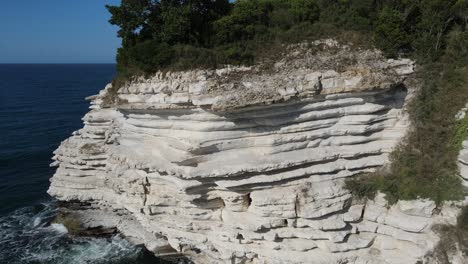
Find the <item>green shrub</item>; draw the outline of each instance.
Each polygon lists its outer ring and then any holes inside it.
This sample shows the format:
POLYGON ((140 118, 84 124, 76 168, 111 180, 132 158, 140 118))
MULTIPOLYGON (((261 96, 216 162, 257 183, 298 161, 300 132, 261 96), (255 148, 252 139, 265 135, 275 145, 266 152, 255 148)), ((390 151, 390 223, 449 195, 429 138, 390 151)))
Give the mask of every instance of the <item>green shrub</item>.
POLYGON ((449 34, 447 42, 448 42, 446 50, 446 57, 447 63, 455 64, 459 67, 466 67, 468 64, 468 32, 466 31, 455 30, 449 34))
POLYGON ((460 128, 466 125, 466 121, 456 122, 455 115, 458 111, 468 100, 468 70, 464 68, 457 68, 444 64, 426 65, 426 68, 420 72, 420 77, 423 83, 420 93, 409 109, 413 127, 406 139, 391 155, 391 164, 389 172, 368 180, 377 182, 378 189, 385 193, 390 201, 394 202, 401 199, 405 200, 420 198, 428 198, 440 203, 446 200, 461 200, 467 191, 462 187, 458 173, 457 158, 461 141, 465 136, 464 131, 460 128))
POLYGON ((211 49, 198 48, 191 45, 175 45, 173 47, 174 51, 173 55, 173 59, 171 62, 171 68, 175 69, 180 70, 192 69, 200 66, 208 68, 212 67, 216 67, 218 62, 217 57, 216 59, 217 54, 211 49))
POLYGON ((257 34, 263 33, 267 30, 266 26, 268 23, 268 14, 271 8, 271 7, 267 1, 253 0, 240 0, 236 2, 230 14, 221 18, 214 23, 215 39, 215 43, 223 44, 251 39, 257 34))
POLYGON ((312 22, 312 23, 318 20, 320 14, 320 10, 316 1, 312 0, 290 0, 290 4, 289 11, 292 15, 295 23, 306 22, 312 22))
POLYGON ((466 207, 463 207, 460 213, 460 214, 457 219, 457 226, 461 229, 468 231, 468 206, 464 206, 466 207))
POLYGON ((406 47, 409 43, 407 34, 403 29, 405 20, 404 22, 403 14, 395 10, 385 7, 381 12, 378 18, 374 32, 374 36, 376 44, 390 57, 395 57, 402 48, 406 47))
POLYGON ((322 22, 335 24, 342 28, 353 30, 372 31, 372 24, 375 19, 376 14, 378 13, 380 8, 375 5, 375 1, 371 0, 319 0, 318 3, 320 10, 320 19, 322 22))
POLYGON ((155 71, 162 66, 169 65, 173 57, 174 52, 173 47, 165 43, 160 43, 156 41, 152 40, 148 40, 137 44, 131 48, 128 52, 130 57, 130 64, 135 66, 140 69, 144 72, 150 73, 155 71))
POLYGON ((452 140, 452 146, 454 150, 459 151, 463 148, 463 144, 462 146, 463 141, 467 140, 468 138, 468 112, 463 119, 457 121, 455 127, 455 131, 454 136, 452 140))
POLYGON ((375 174, 365 174, 358 176, 345 180, 345 188, 351 191, 354 196, 361 199, 365 198, 373 200, 378 190, 379 190, 378 181, 375 174))

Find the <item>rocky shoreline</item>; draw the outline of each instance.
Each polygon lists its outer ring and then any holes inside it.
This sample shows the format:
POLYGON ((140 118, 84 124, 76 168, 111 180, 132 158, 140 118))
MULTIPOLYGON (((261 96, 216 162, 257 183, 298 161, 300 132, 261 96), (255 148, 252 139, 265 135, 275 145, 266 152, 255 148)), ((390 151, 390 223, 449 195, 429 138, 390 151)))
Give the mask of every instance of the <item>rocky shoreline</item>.
POLYGON ((159 245, 153 244, 153 248, 149 247, 150 242, 154 240, 154 236, 144 232, 136 220, 123 210, 107 210, 104 208, 95 208, 92 204, 75 201, 70 201, 66 202, 57 202, 58 211, 56 216, 51 221, 51 223, 62 224, 66 228, 69 235, 76 237, 109 238, 117 234, 117 233, 136 246, 141 246, 142 249, 148 251, 143 254, 153 254, 156 250, 158 253, 158 263, 167 263, 188 264, 193 262, 170 247, 155 248, 159 245))

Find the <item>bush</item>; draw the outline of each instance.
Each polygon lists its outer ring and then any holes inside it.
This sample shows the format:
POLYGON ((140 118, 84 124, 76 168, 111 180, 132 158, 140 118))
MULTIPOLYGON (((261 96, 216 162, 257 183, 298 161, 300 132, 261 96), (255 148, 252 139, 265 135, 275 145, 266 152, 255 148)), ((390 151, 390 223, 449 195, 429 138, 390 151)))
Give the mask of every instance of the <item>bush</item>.
POLYGON ((191 69, 202 66, 206 68, 215 67, 217 66, 218 61, 216 52, 211 49, 198 48, 191 45, 176 45, 173 47, 174 51, 173 59, 170 66, 174 69, 181 70, 191 69))
POLYGON ((466 207, 463 207, 460 213, 460 214, 457 219, 457 226, 461 229, 468 231, 468 206, 464 206, 466 207))
POLYGON ((260 34, 266 32, 266 26, 268 23, 268 14, 271 8, 266 1, 252 0, 238 0, 236 3, 230 14, 221 18, 214 23, 215 39, 215 43, 220 44, 224 44, 243 40, 252 39, 256 34, 260 34))
POLYGON ((345 188, 351 191, 354 196, 360 199, 366 198, 373 200, 376 194, 379 189, 378 182, 376 178, 376 175, 372 174, 365 174, 358 176, 354 177, 345 181, 345 188))
POLYGON ((373 0, 319 0, 318 3, 320 10, 320 19, 322 22, 331 23, 337 25, 341 28, 344 28, 350 30, 372 31, 372 24, 375 19, 376 14, 379 12, 379 8, 375 5, 373 0))
POLYGON ((425 66, 421 71, 419 76, 423 83, 420 93, 409 109, 413 127, 405 140, 391 155, 391 165, 389 171, 378 176, 367 179, 371 183, 361 183, 367 185, 375 184, 380 191, 384 192, 392 203, 401 199, 405 200, 421 198, 428 198, 440 203, 447 200, 455 200, 462 199, 467 191, 462 187, 458 173, 457 158, 462 140, 466 139, 466 131, 462 128, 466 127, 466 119, 458 123, 455 119, 455 115, 468 99, 468 69, 440 63, 425 66))
POLYGON ((375 43, 385 52, 387 56, 396 57, 399 51, 408 46, 409 42, 407 33, 403 30, 404 24, 404 19, 401 13, 395 10, 386 7, 381 12, 376 23, 376 27, 374 33, 375 43))
POLYGON ((463 147, 462 145, 463 141, 464 141, 468 139, 468 114, 466 114, 464 118, 460 120, 457 121, 455 127, 455 134, 452 140, 452 146, 456 151, 460 151, 463 147))
POLYGON ((156 41, 152 40, 148 40, 137 44, 131 48, 128 52, 130 57, 130 64, 135 66, 140 69, 144 72, 150 73, 155 71, 162 66, 169 65, 173 57, 174 51, 172 47, 166 43, 160 43, 156 41))
POLYGON ((319 19, 320 11, 316 1, 312 0, 290 0, 290 6, 288 11, 292 14, 295 23, 306 22, 312 22, 312 23, 318 20, 319 19))
POLYGON ((447 45, 446 52, 446 63, 455 64, 459 67, 465 67, 468 63, 468 32, 466 31, 455 30, 448 35, 447 45))

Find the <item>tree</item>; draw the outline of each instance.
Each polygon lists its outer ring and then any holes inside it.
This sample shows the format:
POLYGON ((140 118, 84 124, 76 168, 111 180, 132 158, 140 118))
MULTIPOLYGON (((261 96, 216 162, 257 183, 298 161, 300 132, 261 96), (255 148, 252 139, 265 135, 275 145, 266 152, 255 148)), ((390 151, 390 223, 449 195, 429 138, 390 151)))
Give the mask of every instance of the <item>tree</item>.
POLYGON ((434 59, 442 53, 442 48, 445 44, 445 40, 443 37, 449 30, 455 18, 455 14, 452 7, 457 0, 421 0, 420 5, 419 3, 420 16, 415 27, 416 32, 413 36, 414 39, 413 46, 420 56, 434 59))
POLYGON ((468 0, 459 0, 455 3, 454 8, 456 15, 462 19, 464 23, 464 25, 465 29, 468 25, 468 0))
POLYGON ((122 43, 123 47, 133 46, 136 43, 139 31, 145 26, 148 17, 151 13, 151 9, 153 9, 154 2, 150 0, 122 0, 121 5, 119 6, 114 6, 106 5, 106 7, 111 14, 111 19, 108 21, 113 25, 119 26, 118 36, 122 39, 122 43))
POLYGON ((320 11, 318 6, 315 0, 290 0, 290 7, 289 11, 291 12, 294 17, 296 22, 304 22, 302 21, 315 22, 319 17, 320 11))
POLYGON ((235 4, 230 14, 221 18, 214 23, 214 29, 216 33, 216 42, 221 44, 236 41, 250 39, 260 31, 262 27, 266 26, 268 22, 268 14, 271 3, 266 1, 252 0, 238 0, 235 4))
POLYGON ((403 48, 408 45, 408 36, 404 29, 404 20, 402 15, 399 11, 392 9, 386 6, 381 12, 378 18, 375 29, 374 34, 374 38, 377 45, 380 48, 389 56, 396 56, 399 50, 403 48))

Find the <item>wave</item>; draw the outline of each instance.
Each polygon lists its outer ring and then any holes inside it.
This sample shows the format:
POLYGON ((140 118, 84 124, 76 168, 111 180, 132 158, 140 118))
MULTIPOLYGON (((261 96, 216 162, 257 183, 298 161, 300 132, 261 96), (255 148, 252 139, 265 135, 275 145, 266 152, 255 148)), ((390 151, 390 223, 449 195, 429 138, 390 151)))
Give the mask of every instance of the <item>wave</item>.
POLYGON ((119 235, 115 235, 109 238, 87 238, 70 236, 65 226, 51 222, 57 213, 57 205, 52 201, 33 206, 22 208, 0 218, 0 263, 19 264, 88 264, 92 263, 101 264, 161 263, 158 259, 141 248, 133 245, 119 235))

